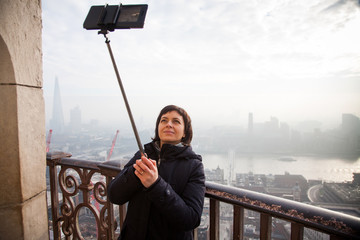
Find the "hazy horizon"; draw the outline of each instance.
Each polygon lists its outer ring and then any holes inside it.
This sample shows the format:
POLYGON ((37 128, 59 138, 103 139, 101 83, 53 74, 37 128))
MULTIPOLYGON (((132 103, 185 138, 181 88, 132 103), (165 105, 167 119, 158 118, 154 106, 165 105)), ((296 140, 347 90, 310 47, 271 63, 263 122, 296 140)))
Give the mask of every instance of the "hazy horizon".
MULTIPOLYGON (((358 1, 329 1, 321 0, 301 2, 285 1, 222 1, 218 0, 190 2, 181 0, 169 1, 150 0, 146 1, 126 1, 121 4, 145 3, 149 5, 144 29, 118 30, 109 34, 113 50, 134 117, 139 129, 151 128, 161 108, 171 103, 184 107, 193 119, 194 126, 205 127, 220 125, 237 125, 246 127, 249 112, 253 113, 255 122, 264 122, 273 117, 292 126, 307 120, 320 121, 323 129, 331 129, 341 125, 341 115, 346 112, 360 117, 360 35, 358 29, 360 22, 360 6, 358 1)), ((70 110, 78 106, 81 110, 84 123, 96 118, 101 123, 117 122, 130 125, 125 107, 105 43, 104 38, 95 31, 86 31, 82 26, 90 6, 106 4, 98 1, 77 1, 65 0, 60 4, 50 1, 43 1, 43 47, 44 91, 47 125, 52 116, 52 102, 55 78, 59 80, 65 123, 69 121, 70 110)), ((108 4, 118 5, 114 0, 108 4)))
MULTIPOLYGON (((115 97, 89 96, 72 96, 62 100, 63 105, 68 107, 63 106, 64 122, 65 126, 70 126, 70 111, 75 108, 79 108, 81 112, 81 118, 83 126, 91 124, 92 121, 96 121, 100 129, 101 128, 127 128, 131 131, 131 125, 123 100, 121 96, 115 97), (81 106, 87 106, 88 104, 93 110, 84 112, 81 106)), ((260 112, 243 112, 238 111, 239 115, 235 116, 229 121, 225 121, 207 120, 200 116, 196 113, 190 112, 189 113, 192 118, 194 127, 199 128, 199 130, 203 130, 210 129, 214 127, 237 127, 246 130, 248 126, 248 117, 250 113, 252 114, 254 124, 263 124, 270 121, 272 117, 275 118, 281 123, 286 123, 292 129, 298 129, 307 124, 314 125, 321 130, 324 131, 332 130, 341 128, 342 118, 342 114, 350 114, 345 112, 338 115, 335 120, 324 122, 324 119, 319 119, 309 116, 297 119, 291 118, 282 119, 274 114, 266 116, 260 112)), ((133 105, 132 110, 136 125, 139 130, 145 130, 154 129, 154 126, 158 112, 147 118, 144 117, 143 113, 138 113, 136 109, 142 106, 133 105)), ((52 110, 53 96, 45 96, 46 106, 46 125, 48 130, 50 127, 50 121, 52 117, 52 110)), ((358 117, 360 116, 350 113, 358 117)))

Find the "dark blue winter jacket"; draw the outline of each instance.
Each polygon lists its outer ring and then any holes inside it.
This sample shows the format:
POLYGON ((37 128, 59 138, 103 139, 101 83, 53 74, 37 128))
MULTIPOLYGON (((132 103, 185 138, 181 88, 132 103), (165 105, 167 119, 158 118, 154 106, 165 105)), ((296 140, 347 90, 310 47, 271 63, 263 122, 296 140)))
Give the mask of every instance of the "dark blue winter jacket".
POLYGON ((123 169, 110 184, 108 188, 108 197, 111 202, 119 205, 129 202, 126 218, 119 239, 124 240, 174 240, 178 239, 184 240, 193 239, 192 230, 200 224, 204 200, 205 190, 205 176, 201 156, 194 153, 190 146, 183 146, 164 144, 159 152, 156 143, 152 142, 145 145, 145 151, 149 158, 157 161, 159 177, 157 181, 148 189, 143 186, 140 181, 134 173, 133 163, 141 157, 139 152, 125 165, 123 169))

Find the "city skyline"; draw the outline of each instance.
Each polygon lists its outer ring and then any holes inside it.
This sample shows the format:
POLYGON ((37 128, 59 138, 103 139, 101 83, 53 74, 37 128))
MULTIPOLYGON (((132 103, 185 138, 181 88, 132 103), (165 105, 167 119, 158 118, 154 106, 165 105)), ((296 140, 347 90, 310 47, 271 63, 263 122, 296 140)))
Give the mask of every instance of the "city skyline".
MULTIPOLYGON (((58 129, 62 134, 66 127, 79 132, 82 125, 88 125, 95 122, 99 128, 106 126, 115 128, 120 127, 125 128, 129 127, 130 131, 129 119, 128 121, 127 116, 123 116, 122 122, 112 121, 114 122, 103 122, 99 121, 99 118, 95 118, 83 120, 82 110, 78 105, 68 110, 68 118, 66 122, 64 119, 63 105, 57 77, 55 80, 54 93, 52 101, 52 114, 50 114, 48 110, 47 115, 52 117, 46 121, 47 129, 58 129)), ((220 123, 216 125, 203 127, 201 130, 208 128, 221 126, 228 127, 234 126, 243 128, 246 131, 253 131, 255 125, 271 123, 276 124, 279 128, 284 127, 291 129, 299 130, 303 132, 311 132, 317 129, 317 130, 324 131, 341 128, 341 123, 342 125, 344 115, 352 115, 357 118, 360 116, 350 113, 340 113, 338 123, 330 127, 324 128, 323 123, 315 119, 304 119, 292 125, 280 119, 276 116, 272 115, 262 121, 256 121, 256 113, 248 112, 246 117, 248 118, 242 117, 243 121, 241 122, 234 123, 230 125, 220 123), (245 118, 247 121, 244 122, 245 118)), ((152 122, 144 124, 144 122, 140 120, 141 124, 139 129, 143 130, 155 128, 154 127, 152 122)))
MULTIPOLYGON (((359 156, 360 152, 358 141, 360 134, 360 118, 352 114, 342 114, 341 118, 341 122, 335 129, 325 130, 321 128, 321 122, 317 121, 307 121, 299 123, 297 126, 291 126, 287 123, 273 116, 269 120, 262 122, 254 121, 254 114, 250 112, 248 115, 247 127, 244 127, 239 123, 233 126, 220 125, 207 129, 193 126, 195 132, 193 142, 198 148, 204 151, 216 152, 237 151, 245 153, 266 153, 271 154, 275 153, 330 154, 349 156, 359 156)), ((70 110, 70 120, 66 125, 62 119, 63 114, 62 110, 61 97, 59 86, 56 84, 54 91, 53 117, 48 128, 61 138, 61 144, 68 145, 67 140, 73 139, 74 137, 97 136, 102 139, 111 132, 113 133, 115 129, 119 132, 121 137, 128 140, 133 138, 134 134, 128 126, 117 123, 116 125, 106 124, 108 125, 100 124, 98 120, 93 120, 89 123, 82 122, 82 111, 78 106, 70 110)), ((151 141, 155 129, 153 125, 146 129, 142 123, 140 130, 140 139, 145 142, 151 141)), ((126 145, 122 146, 128 148, 127 151, 131 149, 135 152, 134 145, 126 145)))

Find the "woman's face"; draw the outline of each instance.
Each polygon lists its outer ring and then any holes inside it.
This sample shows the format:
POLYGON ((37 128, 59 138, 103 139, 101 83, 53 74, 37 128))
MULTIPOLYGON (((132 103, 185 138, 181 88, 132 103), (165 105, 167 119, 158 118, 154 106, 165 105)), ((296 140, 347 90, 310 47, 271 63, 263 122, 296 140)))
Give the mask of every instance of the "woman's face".
POLYGON ((171 111, 162 115, 158 126, 158 133, 160 140, 160 147, 164 144, 172 144, 174 145, 180 143, 182 138, 185 136, 184 129, 185 129, 183 117, 176 111, 171 111))

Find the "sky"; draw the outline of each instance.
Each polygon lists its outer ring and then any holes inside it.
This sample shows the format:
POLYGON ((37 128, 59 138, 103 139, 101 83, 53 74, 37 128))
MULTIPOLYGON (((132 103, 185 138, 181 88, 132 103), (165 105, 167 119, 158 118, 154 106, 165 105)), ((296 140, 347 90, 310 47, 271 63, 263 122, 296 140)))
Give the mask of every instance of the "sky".
MULTIPOLYGON (((179 105, 189 112, 195 126, 206 127, 217 125, 246 125, 249 112, 253 112, 254 122, 263 122, 275 117, 291 125, 308 120, 322 121, 324 129, 341 125, 341 113, 350 113, 360 117, 360 2, 353 0, 306 0, 302 1, 280 0, 198 0, 194 1, 174 0, 122 1, 121 4, 149 4, 144 29, 116 30, 108 35, 130 106, 139 129, 152 127, 161 108, 169 104, 179 105)), ((83 123, 95 119, 104 124, 117 123, 130 124, 117 80, 103 36, 97 34, 97 30, 84 30, 83 24, 91 5, 118 5, 119 1, 63 0, 59 1, 42 1, 43 21, 43 85, 47 124, 51 117, 55 78, 59 80, 65 122, 69 121, 70 110, 76 107, 81 109, 83 123)))

